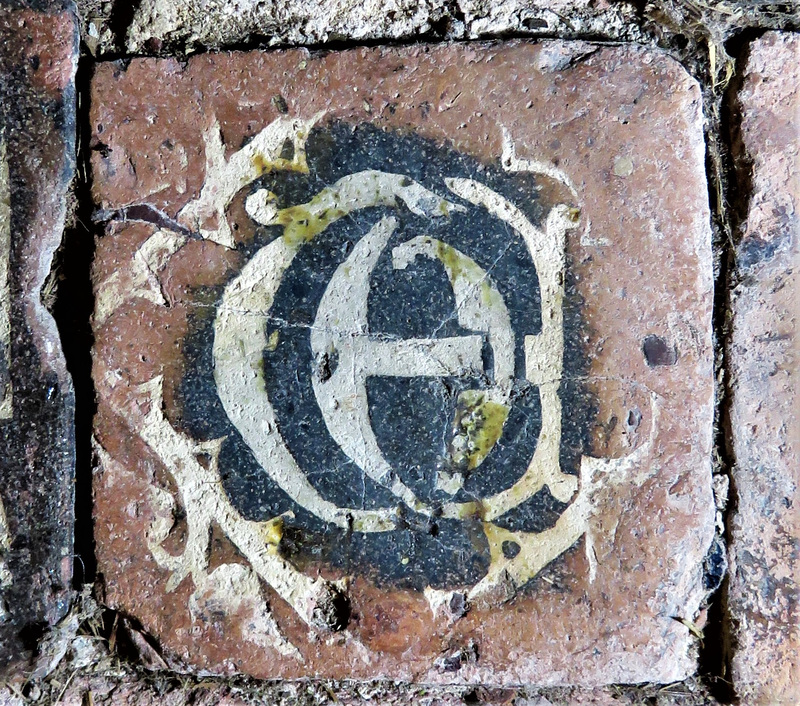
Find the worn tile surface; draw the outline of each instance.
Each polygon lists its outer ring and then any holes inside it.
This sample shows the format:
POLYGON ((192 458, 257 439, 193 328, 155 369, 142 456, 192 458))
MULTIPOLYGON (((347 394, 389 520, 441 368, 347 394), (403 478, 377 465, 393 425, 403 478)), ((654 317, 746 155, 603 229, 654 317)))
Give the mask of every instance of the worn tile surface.
POLYGON ((677 618, 695 620, 703 595, 703 560, 714 534, 710 463, 713 381, 710 321, 712 280, 699 88, 678 65, 659 53, 575 43, 512 44, 360 50, 315 56, 304 51, 202 55, 184 62, 146 59, 97 66, 91 110, 94 191, 99 218, 108 222, 95 261, 96 537, 107 602, 140 620, 172 665, 261 676, 387 677, 432 682, 572 684, 679 680, 696 669, 695 639, 677 618))
POLYGON ((42 303, 41 290, 63 231, 67 189, 74 165, 74 75, 77 59, 77 28, 67 5, 46 12, 23 9, 0 9, 0 450, 0 671, 23 656, 41 628, 60 618, 65 610, 71 577, 74 445, 72 423, 73 395, 54 322, 42 303))
POLYGON ((736 512, 733 516, 729 605, 734 623, 734 679, 737 690, 752 702, 796 704, 800 699, 800 525, 800 396, 798 392, 798 318, 800 314, 800 124, 800 36, 770 33, 750 45, 744 84, 739 95, 741 115, 741 151, 738 165, 752 190, 737 256, 740 282, 733 294, 733 330, 730 353, 733 445, 736 463, 733 473, 736 512))

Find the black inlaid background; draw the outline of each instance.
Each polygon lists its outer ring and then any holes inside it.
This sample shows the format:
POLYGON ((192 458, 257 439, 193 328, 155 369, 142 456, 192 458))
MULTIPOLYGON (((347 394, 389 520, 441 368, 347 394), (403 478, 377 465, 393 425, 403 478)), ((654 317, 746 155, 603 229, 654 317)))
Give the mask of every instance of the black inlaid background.
MULTIPOLYGON (((511 175, 415 135, 385 132, 370 126, 335 123, 311 133, 306 147, 310 174, 278 173, 261 178, 250 190, 265 188, 277 194, 281 207, 307 203, 323 188, 356 171, 374 169, 405 175, 468 210, 432 220, 414 215, 405 207, 363 209, 334 223, 299 251, 280 285, 267 327, 267 336, 278 330, 279 342, 274 351, 264 353, 265 378, 282 437, 301 468, 322 495, 342 507, 395 507, 398 499, 368 478, 342 451, 328 433, 312 389, 313 360, 309 330, 330 277, 356 244, 382 216, 393 215, 400 223, 372 273, 368 303, 368 331, 401 338, 469 335, 457 322, 453 292, 442 264, 420 256, 404 270, 392 269, 391 248, 422 234, 436 238, 462 251, 487 271, 507 306, 516 338, 514 388, 511 411, 501 438, 484 462, 467 476, 463 488, 454 498, 435 488, 437 470, 448 470, 446 450, 459 391, 491 385, 491 370, 485 379, 369 377, 367 384, 371 422, 383 454, 400 477, 422 499, 431 504, 485 497, 511 486, 523 474, 535 449, 541 426, 539 392, 525 380, 524 337, 541 331, 541 302, 535 268, 520 236, 485 210, 460 200, 445 187, 445 177, 473 177, 507 198, 539 226, 550 205, 538 202, 536 183, 530 175, 511 175)), ((348 533, 327 525, 293 502, 271 480, 227 418, 215 390, 213 378, 213 313, 198 314, 185 349, 189 364, 182 388, 185 430, 200 440, 226 436, 219 463, 225 487, 234 504, 247 519, 264 520, 291 509, 297 517, 285 534, 281 549, 298 565, 320 560, 351 572, 367 573, 375 579, 418 588, 463 585, 479 581, 488 567, 488 548, 480 523, 433 520, 407 511, 401 528, 389 533, 348 533)), ((583 365, 579 345, 579 307, 568 279, 565 376, 571 380, 561 388, 565 411, 562 462, 565 472, 576 472, 591 408, 578 384, 583 365)), ((564 508, 545 488, 498 522, 510 528, 540 531, 552 526, 564 508)), ((280 227, 260 228, 253 243, 241 247, 249 257, 283 231, 280 227)), ((221 296, 222 289, 201 294, 221 296)))

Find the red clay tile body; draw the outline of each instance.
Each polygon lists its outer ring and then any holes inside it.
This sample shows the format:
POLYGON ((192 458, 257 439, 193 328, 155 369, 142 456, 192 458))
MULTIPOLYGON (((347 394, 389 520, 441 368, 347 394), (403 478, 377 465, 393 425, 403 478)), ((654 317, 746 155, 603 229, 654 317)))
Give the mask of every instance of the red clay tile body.
POLYGON ((733 677, 737 692, 751 704, 797 704, 800 700, 800 584, 798 489, 800 482, 800 397, 798 391, 798 318, 800 314, 800 123, 800 36, 770 32, 750 46, 739 103, 741 114, 739 165, 752 189, 737 255, 740 280, 732 295, 733 327, 730 350, 732 443, 735 459, 732 481, 737 496, 732 531, 729 601, 734 637, 733 677))
POLYGON ((0 7, 0 450, 0 674, 30 656, 29 635, 57 622, 64 615, 69 604, 72 563, 74 456, 73 387, 64 362, 56 325, 42 302, 42 290, 64 227, 68 188, 74 169, 74 78, 77 61, 77 28, 74 13, 63 11, 42 12, 0 7))
POLYGON ((696 670, 696 640, 681 620, 695 620, 703 598, 703 561, 715 531, 710 464, 714 385, 711 336, 712 268, 699 88, 676 63, 659 53, 578 43, 512 44, 371 49, 315 54, 304 51, 209 54, 180 61, 143 59, 98 65, 92 91, 94 197, 108 228, 97 248, 94 373, 97 388, 95 513, 98 559, 109 604, 137 618, 173 663, 204 671, 274 677, 390 678, 428 682, 571 684, 680 680, 696 670))

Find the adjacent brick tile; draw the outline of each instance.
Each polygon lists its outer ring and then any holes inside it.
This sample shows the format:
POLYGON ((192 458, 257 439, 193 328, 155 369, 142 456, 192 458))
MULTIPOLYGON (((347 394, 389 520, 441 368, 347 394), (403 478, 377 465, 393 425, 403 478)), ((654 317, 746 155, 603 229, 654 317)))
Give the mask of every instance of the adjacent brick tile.
POLYGON ((0 9, 0 449, 0 671, 25 655, 26 646, 42 628, 62 617, 68 602, 72 567, 74 445, 73 430, 73 392, 61 352, 56 325, 43 305, 41 291, 63 231, 67 189, 74 167, 74 76, 77 60, 77 31, 73 12, 57 10, 46 12, 4 9, 0 9))
POLYGON ((800 557, 800 395, 798 391, 798 317, 800 313, 800 160, 800 35, 769 33, 750 45, 743 88, 740 93, 742 151, 739 166, 750 181, 752 191, 737 257, 741 280, 733 294, 733 329, 729 362, 731 371, 735 509, 732 530, 729 606, 734 623, 733 675, 736 689, 752 703, 795 704, 800 700, 800 596, 798 592, 800 557))
POLYGON ((357 50, 314 55, 304 51, 205 54, 186 61, 144 59, 99 65, 92 85, 94 199, 107 226, 95 259, 96 539, 108 603, 135 617, 158 642, 165 662, 220 673, 244 672, 261 677, 394 678, 424 682, 575 684, 680 680, 696 670, 696 640, 680 620, 696 620, 704 594, 702 568, 714 525, 710 461, 713 403, 711 331, 712 274, 700 91, 672 59, 640 49, 547 42, 357 50))
POLYGON ((370 2, 332 3, 325 0, 274 0, 268 3, 255 0, 205 0, 201 3, 170 0, 139 0, 130 10, 130 20, 125 32, 119 32, 119 15, 112 6, 100 0, 76 0, 85 24, 84 40, 93 57, 122 52, 132 55, 151 52, 189 51, 230 46, 247 42, 254 36, 269 38, 270 47, 323 44, 335 41, 374 42, 434 36, 450 39, 474 39, 517 32, 581 35, 610 34, 635 41, 644 35, 637 25, 641 15, 635 3, 621 0, 611 3, 588 0, 539 0, 521 5, 518 0, 461 0, 455 4, 434 0, 416 0, 412 2, 370 2))

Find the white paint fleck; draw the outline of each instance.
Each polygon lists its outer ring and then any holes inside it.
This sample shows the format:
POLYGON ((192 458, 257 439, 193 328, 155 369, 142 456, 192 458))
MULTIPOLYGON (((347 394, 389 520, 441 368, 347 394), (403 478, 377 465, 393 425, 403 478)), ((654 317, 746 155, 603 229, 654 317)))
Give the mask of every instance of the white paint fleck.
POLYGON ((247 197, 245 204, 245 209, 248 214, 255 222, 264 224, 273 222, 277 215, 278 209, 276 203, 277 197, 271 192, 261 189, 247 197))
POLYGON ((464 477, 462 473, 458 472, 451 472, 439 470, 436 475, 435 487, 451 496, 455 495, 464 485, 464 477))
POLYGON ((634 170, 634 163, 631 157, 626 155, 621 155, 615 159, 613 167, 613 175, 624 178, 630 176, 634 170))

